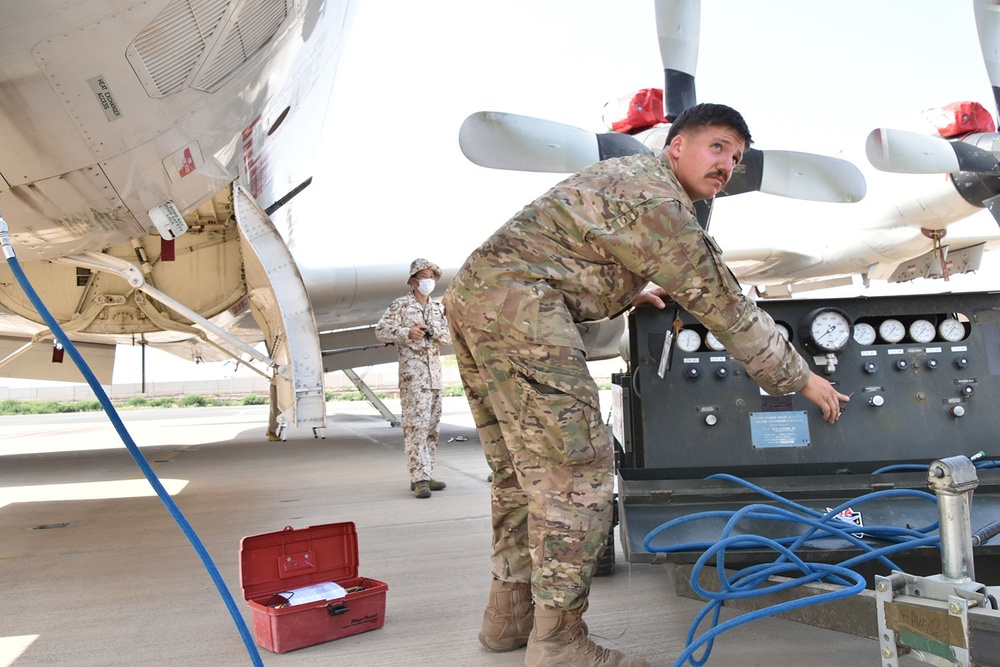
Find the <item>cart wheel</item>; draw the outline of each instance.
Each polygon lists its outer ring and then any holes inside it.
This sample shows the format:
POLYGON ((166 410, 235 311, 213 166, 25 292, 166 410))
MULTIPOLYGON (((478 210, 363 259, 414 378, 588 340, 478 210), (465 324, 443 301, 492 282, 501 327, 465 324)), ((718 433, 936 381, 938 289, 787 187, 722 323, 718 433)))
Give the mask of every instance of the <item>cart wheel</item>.
POLYGON ((598 562, 597 567, 594 573, 594 577, 609 576, 613 574, 615 570, 615 562, 616 558, 614 533, 615 529, 613 525, 608 533, 604 548, 598 562))
POLYGON ((613 511, 611 524, 603 550, 598 560, 597 567, 593 576, 608 576, 614 573, 616 556, 615 545, 615 529, 619 522, 618 494, 614 493, 612 501, 612 507, 613 511))

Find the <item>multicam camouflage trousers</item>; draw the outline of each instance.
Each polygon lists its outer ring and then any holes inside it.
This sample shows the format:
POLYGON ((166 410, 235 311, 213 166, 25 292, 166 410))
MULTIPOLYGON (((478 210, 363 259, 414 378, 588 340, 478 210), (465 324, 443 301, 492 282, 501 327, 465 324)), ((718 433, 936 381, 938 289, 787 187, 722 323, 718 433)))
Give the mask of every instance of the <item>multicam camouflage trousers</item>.
POLYGON ((504 340, 501 336, 462 327, 462 323, 451 320, 453 342, 461 376, 489 466, 493 471, 492 494, 493 547, 492 562, 494 576, 503 581, 530 582, 535 603, 550 607, 574 610, 585 603, 596 566, 610 528, 613 487, 613 456, 610 440, 600 417, 598 391, 580 350, 504 340))
POLYGON ((434 465, 439 435, 439 425, 442 413, 441 389, 436 389, 400 387, 401 409, 401 424, 403 431, 405 452, 407 457, 407 464, 411 482, 426 481, 432 479, 434 465))

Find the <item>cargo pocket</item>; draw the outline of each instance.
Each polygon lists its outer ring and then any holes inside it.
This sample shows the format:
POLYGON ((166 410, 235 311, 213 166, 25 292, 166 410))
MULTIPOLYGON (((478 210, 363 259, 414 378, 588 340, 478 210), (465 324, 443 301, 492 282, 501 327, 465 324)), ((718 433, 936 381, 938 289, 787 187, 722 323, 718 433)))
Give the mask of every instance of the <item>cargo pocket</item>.
POLYGON ((496 329, 507 337, 552 346, 559 346, 583 349, 583 341, 567 309, 562 294, 543 281, 532 283, 515 282, 511 284, 500 310, 496 329))
POLYGON ((588 402, 547 383, 541 378, 519 374, 515 376, 522 399, 520 416, 521 442, 525 450, 537 456, 553 460, 559 464, 573 466, 592 464, 597 457, 594 439, 604 433, 598 410, 588 402))

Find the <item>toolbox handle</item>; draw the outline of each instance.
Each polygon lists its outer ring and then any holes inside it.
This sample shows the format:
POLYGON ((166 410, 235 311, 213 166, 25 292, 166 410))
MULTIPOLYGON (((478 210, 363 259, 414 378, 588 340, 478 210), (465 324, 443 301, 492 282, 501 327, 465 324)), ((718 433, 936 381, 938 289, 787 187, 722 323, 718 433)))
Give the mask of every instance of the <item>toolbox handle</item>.
POLYGON ((328 611, 331 616, 335 616, 340 615, 349 611, 349 607, 345 604, 341 603, 336 605, 332 604, 328 604, 327 607, 328 611))

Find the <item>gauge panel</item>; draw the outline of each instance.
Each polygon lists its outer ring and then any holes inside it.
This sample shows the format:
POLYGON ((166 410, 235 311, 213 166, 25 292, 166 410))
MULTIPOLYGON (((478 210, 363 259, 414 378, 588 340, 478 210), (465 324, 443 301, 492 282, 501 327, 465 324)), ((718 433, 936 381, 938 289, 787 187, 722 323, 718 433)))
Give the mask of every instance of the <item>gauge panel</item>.
POLYGON ((894 462, 938 458, 995 446, 995 433, 1000 432, 1000 412, 991 400, 1000 394, 1000 312, 997 293, 878 297, 761 299, 756 304, 775 321, 790 328, 792 348, 802 355, 810 371, 829 380, 840 393, 851 396, 835 426, 824 422, 821 411, 799 392, 777 396, 764 391, 751 374, 753 359, 734 358, 741 349, 729 343, 726 353, 714 351, 706 345, 707 329, 692 313, 678 309, 684 328, 694 329, 701 342, 696 352, 675 354, 665 375, 655 380, 664 332, 673 330, 674 311, 636 308, 630 316, 629 331, 635 356, 633 376, 621 385, 643 407, 640 433, 638 420, 621 428, 635 435, 634 461, 665 476, 698 479, 718 471, 720 463, 754 477, 798 471, 803 475, 865 473, 894 462), (693 451, 689 442, 700 443, 693 451))

